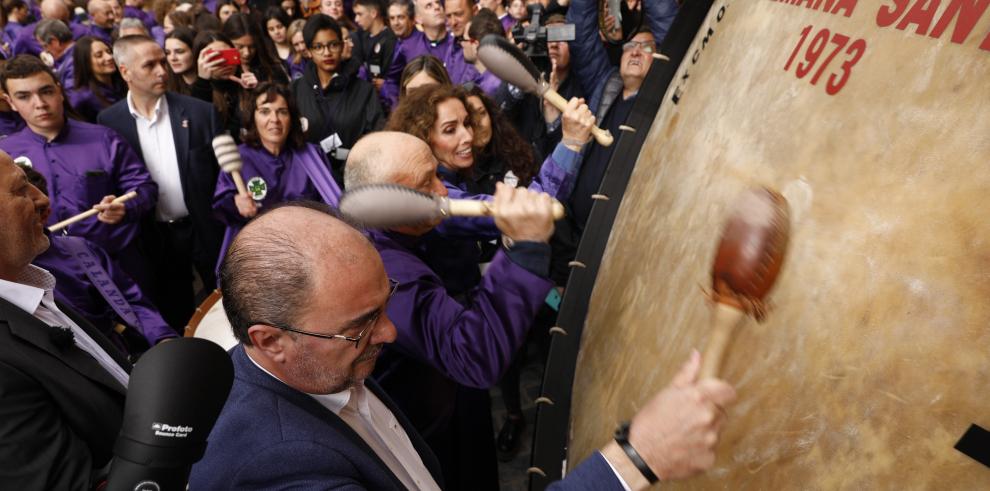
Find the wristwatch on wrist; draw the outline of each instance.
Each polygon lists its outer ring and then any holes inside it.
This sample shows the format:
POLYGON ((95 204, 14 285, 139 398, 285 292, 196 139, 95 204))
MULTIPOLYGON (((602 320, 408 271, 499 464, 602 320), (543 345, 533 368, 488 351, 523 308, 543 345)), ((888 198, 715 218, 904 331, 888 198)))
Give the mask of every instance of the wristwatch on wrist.
POLYGON ((620 424, 615 431, 614 436, 615 440, 635 466, 649 483, 653 484, 659 481, 659 479, 642 458, 637 451, 633 448, 628 439, 630 427, 630 422, 626 421, 620 424))

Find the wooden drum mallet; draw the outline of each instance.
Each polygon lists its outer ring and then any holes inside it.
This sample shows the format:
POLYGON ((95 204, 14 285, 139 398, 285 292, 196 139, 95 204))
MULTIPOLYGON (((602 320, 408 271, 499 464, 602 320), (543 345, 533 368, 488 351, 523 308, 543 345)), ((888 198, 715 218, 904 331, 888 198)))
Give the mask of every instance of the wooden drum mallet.
POLYGON ((712 298, 715 304, 711 335, 703 357, 700 378, 718 378, 722 361, 730 343, 735 328, 750 314, 759 322, 765 318, 767 311, 764 299, 774 284, 782 265, 789 239, 789 215, 787 203, 783 195, 766 188, 747 190, 733 203, 730 216, 725 224, 712 269, 712 298))
POLYGON ((215 137, 212 141, 212 145, 214 149, 219 165, 223 171, 231 175, 239 194, 244 195, 249 195, 240 172, 243 165, 242 160, 237 145, 231 136, 227 134, 222 134, 215 137))

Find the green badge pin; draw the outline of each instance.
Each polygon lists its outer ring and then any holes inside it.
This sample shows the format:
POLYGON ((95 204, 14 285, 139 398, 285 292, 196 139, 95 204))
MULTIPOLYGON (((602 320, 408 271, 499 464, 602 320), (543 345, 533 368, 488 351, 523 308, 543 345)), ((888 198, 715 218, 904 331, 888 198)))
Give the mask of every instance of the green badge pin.
POLYGON ((260 177, 252 177, 247 184, 247 188, 252 197, 256 201, 262 201, 266 197, 268 189, 266 182, 260 177))

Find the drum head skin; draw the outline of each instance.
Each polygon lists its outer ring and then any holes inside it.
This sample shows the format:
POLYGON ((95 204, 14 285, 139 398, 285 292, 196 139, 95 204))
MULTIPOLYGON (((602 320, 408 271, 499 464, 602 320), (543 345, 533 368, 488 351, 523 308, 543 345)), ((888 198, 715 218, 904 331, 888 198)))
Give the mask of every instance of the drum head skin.
POLYGON ((729 410, 714 469, 682 483, 663 483, 665 489, 990 489, 990 470, 952 447, 972 424, 990 428, 990 93, 990 13, 965 2, 915 2, 799 2, 739 0, 716 2, 664 99, 633 172, 612 230, 591 299, 575 375, 569 463, 577 463, 607 442, 618 421, 627 420, 670 379, 692 350, 705 346, 712 313, 705 292, 727 207, 743 190, 764 185, 783 194, 790 207, 789 255, 769 296, 766 321, 742 324, 722 365, 721 376, 736 387, 740 399, 729 410))

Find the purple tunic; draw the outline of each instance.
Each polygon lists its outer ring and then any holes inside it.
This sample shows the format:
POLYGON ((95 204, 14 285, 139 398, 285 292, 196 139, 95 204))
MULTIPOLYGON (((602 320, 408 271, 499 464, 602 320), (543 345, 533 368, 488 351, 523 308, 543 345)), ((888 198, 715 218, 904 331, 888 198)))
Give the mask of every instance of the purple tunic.
POLYGON ((440 41, 436 43, 430 42, 424 33, 417 30, 408 37, 397 42, 392 62, 386 74, 385 81, 382 87, 382 95, 389 103, 391 107, 395 107, 398 99, 400 81, 402 72, 406 64, 417 57, 428 54, 436 57, 442 61, 453 84, 458 85, 468 82, 480 83, 482 77, 473 66, 464 59, 461 48, 453 36, 449 33, 440 41))
POLYGON ((91 240, 114 255, 128 247, 138 234, 141 217, 155 207, 158 189, 141 159, 127 143, 114 131, 102 126, 67 119, 64 128, 51 143, 28 127, 0 141, 0 148, 16 159, 23 157, 28 159, 32 167, 46 177, 48 184, 48 196, 52 199, 50 225, 90 209, 106 195, 120 196, 134 189, 138 195, 125 203, 126 215, 120 223, 112 225, 101 222, 94 216, 68 227, 68 233, 91 240))
POLYGON ((110 29, 105 28, 95 25, 86 26, 86 31, 84 35, 88 35, 93 37, 102 41, 107 45, 112 47, 112 28, 110 29))
POLYGON ((51 272, 56 278, 55 296, 58 301, 68 304, 105 334, 111 335, 115 323, 120 322, 138 330, 151 346, 166 338, 177 337, 177 333, 164 320, 158 311, 142 292, 138 286, 107 254, 102 248, 84 239, 73 237, 63 237, 58 234, 51 236, 51 247, 35 259, 34 264, 51 272), (86 270, 96 270, 104 280, 112 282, 117 293, 122 294, 124 302, 135 315, 138 325, 132 325, 117 314, 102 291, 108 290, 97 287, 86 270), (87 253, 78 258, 66 243, 70 240, 78 240, 87 253))
POLYGON ((25 25, 12 21, 8 22, 4 28, 4 31, 11 40, 15 39, 19 35, 20 31, 26 27, 25 25))
POLYGON ((294 55, 291 53, 283 62, 290 76, 290 80, 294 80, 300 77, 304 74, 308 61, 307 59, 301 57, 299 63, 293 63, 292 59, 294 55))
MULTIPOLYGON (((14 40, 13 47, 13 55, 28 54, 39 56, 42 50, 34 36, 34 32, 37 22, 26 25, 22 28, 14 40)), ((78 39, 83 36, 89 34, 87 26, 73 22, 70 22, 69 26, 73 34, 73 39, 78 39)))
POLYGON ((123 93, 116 91, 113 87, 102 85, 98 85, 99 94, 103 97, 103 101, 88 87, 73 87, 67 91, 68 99, 71 106, 84 118, 90 122, 96 122, 96 118, 100 111, 101 111, 124 97, 123 93))
MULTIPOLYGON (((256 198, 256 204, 261 208, 283 202, 297 200, 308 200, 321 201, 336 207, 341 193, 330 173, 329 164, 320 150, 314 144, 306 143, 303 148, 296 150, 286 147, 279 156, 274 156, 265 149, 242 144, 238 146, 243 162, 241 175, 249 190, 254 189, 265 196, 260 199, 256 198), (314 184, 310 172, 322 173, 321 185, 314 184)), ((213 208, 215 217, 228 227, 220 253, 221 260, 232 240, 248 220, 239 213, 234 201, 237 190, 232 178, 228 173, 221 173, 218 179, 213 201, 213 208)))
POLYGON ((54 66, 54 70, 62 86, 64 91, 69 91, 74 85, 74 45, 68 48, 59 58, 55 60, 54 66))
POLYGON ((152 14, 134 6, 125 6, 123 10, 123 17, 128 18, 135 18, 141 20, 142 22, 150 33, 153 28, 157 26, 157 24, 152 14))
MULTIPOLYGON (((538 174, 527 188, 534 191, 544 192, 562 202, 568 201, 581 165, 581 154, 570 149, 559 143, 553 153, 546 158, 538 174)), ((478 240, 493 239, 501 236, 491 217, 466 218, 462 217, 455 217, 443 221, 436 229, 439 234, 451 238, 462 238, 478 240)), ((455 174, 440 168, 439 173, 451 199, 492 200, 493 196, 468 192, 466 183, 455 174)))
POLYGON ((18 113, 11 111, 0 111, 0 139, 23 129, 26 125, 25 123, 18 113))
POLYGON ((532 273, 508 258, 504 251, 499 251, 478 286, 467 293, 468 300, 463 304, 448 295, 441 280, 420 257, 420 239, 386 231, 370 231, 369 236, 382 257, 387 275, 400 283, 388 306, 387 313, 397 330, 396 348, 407 355, 429 364, 460 384, 477 388, 488 388, 497 382, 524 341, 530 326, 552 285, 550 280, 532 273))
POLYGON ((518 22, 517 20, 507 13, 499 19, 504 31, 507 33, 511 31, 511 30, 518 22))

